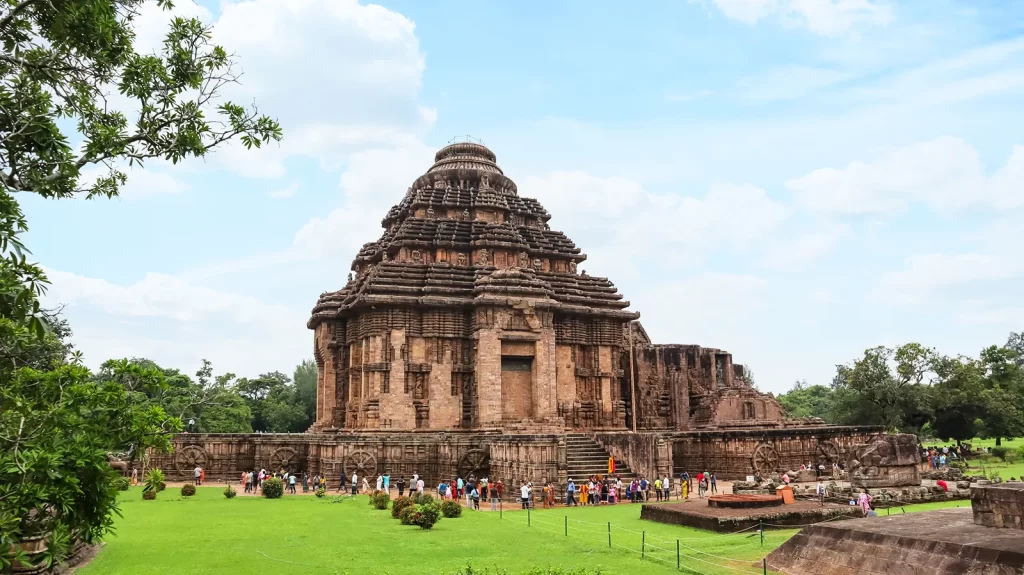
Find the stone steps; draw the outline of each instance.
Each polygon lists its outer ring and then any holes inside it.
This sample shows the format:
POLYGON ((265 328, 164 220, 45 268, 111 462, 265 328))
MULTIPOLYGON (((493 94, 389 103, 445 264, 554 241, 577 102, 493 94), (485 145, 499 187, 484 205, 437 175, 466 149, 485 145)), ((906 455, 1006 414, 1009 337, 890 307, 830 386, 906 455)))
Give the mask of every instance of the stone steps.
MULTIPOLYGON (((568 477, 578 482, 585 480, 594 475, 607 475, 607 466, 610 455, 600 444, 590 437, 584 434, 567 434, 566 439, 566 460, 568 477)), ((616 460, 616 471, 615 475, 620 477, 624 480, 630 480, 636 476, 623 461, 616 460)))

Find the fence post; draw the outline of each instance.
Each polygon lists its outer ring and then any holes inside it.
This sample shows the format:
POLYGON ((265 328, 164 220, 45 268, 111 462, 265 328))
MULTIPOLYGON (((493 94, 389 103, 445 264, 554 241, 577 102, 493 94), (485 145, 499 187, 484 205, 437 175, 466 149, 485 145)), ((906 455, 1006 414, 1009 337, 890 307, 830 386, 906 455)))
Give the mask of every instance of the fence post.
POLYGON ((642 560, 645 556, 645 531, 642 531, 642 560))
POLYGON ((563 518, 565 519, 564 523, 565 529, 565 536, 567 536, 568 535, 567 530, 567 515, 563 518))
POLYGON ((763 521, 764 520, 759 520, 759 525, 760 541, 762 547, 764 544, 763 521))
POLYGON ((681 569, 680 568, 680 542, 678 538, 677 540, 677 570, 681 569))
POLYGON ((766 558, 764 558, 762 559, 763 563, 763 575, 767 575, 767 569, 766 562, 766 558))
POLYGON ((610 549, 612 546, 612 540, 611 529, 610 520, 607 525, 608 525, 608 545, 610 549))
POLYGON ((501 499, 499 497, 499 519, 503 518, 502 517, 503 511, 503 503, 501 499))
POLYGON ((531 507, 528 503, 527 507, 528 515, 528 526, 532 525, 531 524, 531 517, 530 515, 531 511, 531 507))

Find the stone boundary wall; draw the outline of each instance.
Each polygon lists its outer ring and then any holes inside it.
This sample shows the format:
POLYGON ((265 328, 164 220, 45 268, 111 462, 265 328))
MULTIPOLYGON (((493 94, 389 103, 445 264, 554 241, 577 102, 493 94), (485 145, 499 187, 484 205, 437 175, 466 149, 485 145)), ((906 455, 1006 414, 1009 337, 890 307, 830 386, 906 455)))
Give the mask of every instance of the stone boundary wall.
POLYGON ((1005 484, 991 485, 981 485, 971 488, 971 493, 973 516, 974 523, 981 526, 1024 530, 1024 482, 1009 482, 1005 484))
POLYGON ((879 426, 821 426, 817 427, 787 427, 768 429, 692 431, 674 433, 667 438, 672 444, 671 460, 675 477, 684 471, 694 474, 706 470, 723 479, 742 479, 755 473, 755 460, 762 462, 762 474, 779 470, 794 470, 809 462, 816 464, 825 453, 830 453, 840 461, 845 461, 845 455, 853 446, 865 443, 884 431, 879 426))
POLYGON ((666 441, 664 433, 650 432, 606 432, 593 435, 597 442, 617 460, 626 462, 634 473, 652 480, 656 477, 673 474, 672 455, 671 443, 666 441))
POLYGON ((532 481, 537 491, 548 481, 555 482, 559 486, 564 486, 566 479, 566 456, 564 436, 554 435, 503 435, 489 441, 490 457, 489 480, 495 481, 500 480, 504 483, 506 492, 518 494, 517 490, 522 481, 532 481))

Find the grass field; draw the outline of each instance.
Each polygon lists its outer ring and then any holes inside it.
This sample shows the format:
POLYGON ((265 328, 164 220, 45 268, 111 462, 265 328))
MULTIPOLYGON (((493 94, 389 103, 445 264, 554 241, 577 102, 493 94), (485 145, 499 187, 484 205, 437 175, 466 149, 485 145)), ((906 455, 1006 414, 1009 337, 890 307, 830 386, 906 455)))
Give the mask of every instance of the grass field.
MULTIPOLYGON (((1006 481, 1012 477, 1019 479, 1024 478, 1024 458, 1018 458, 1010 463, 1004 463, 993 457, 986 458, 983 462, 977 455, 967 461, 971 468, 968 474, 981 473, 982 465, 987 473, 998 472, 1001 478, 1006 481)), ((1012 450, 1017 450, 1024 445, 1024 438, 1002 439, 1001 445, 1012 450)), ((974 448, 995 447, 995 439, 981 439, 975 438, 968 443, 974 448)), ((946 444, 951 447, 955 445, 955 441, 946 444)), ((942 441, 935 444, 942 447, 942 441)))
MULTIPOLYGON (((684 572, 710 574, 761 573, 760 558, 792 536, 795 530, 768 531, 763 548, 756 534, 723 535, 640 520, 638 504, 534 511, 529 517, 521 510, 498 513, 465 511, 460 519, 443 519, 430 531, 402 525, 387 512, 371 509, 365 496, 334 504, 330 498, 288 497, 278 500, 247 498, 224 499, 218 487, 201 487, 195 497, 182 499, 176 490, 164 491, 156 501, 142 501, 138 487, 125 493, 116 532, 93 562, 79 572, 83 575, 205 574, 271 572, 276 575, 413 574, 449 575, 472 565, 474 571, 502 569, 514 575, 538 568, 590 569, 608 575, 676 573, 676 538, 679 542, 684 572), (608 548, 608 522, 612 527, 612 548, 608 548), (641 537, 646 538, 646 550, 641 558, 641 537)), ((932 508, 966 505, 963 501, 928 505, 932 508)))

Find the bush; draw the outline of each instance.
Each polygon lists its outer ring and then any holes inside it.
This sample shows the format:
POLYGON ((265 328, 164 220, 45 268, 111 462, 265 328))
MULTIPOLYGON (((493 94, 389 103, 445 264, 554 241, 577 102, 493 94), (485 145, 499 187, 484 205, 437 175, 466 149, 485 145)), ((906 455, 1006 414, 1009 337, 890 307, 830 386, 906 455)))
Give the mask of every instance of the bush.
POLYGON ((413 516, 412 524, 419 526, 422 529, 430 529, 442 518, 441 505, 434 502, 416 506, 416 511, 413 516))
POLYGON ((411 504, 402 508, 399 514, 399 518, 402 525, 413 525, 414 518, 417 514, 417 509, 415 504, 411 504))
POLYGON ((956 469, 962 471, 967 471, 967 462, 961 459, 957 459, 948 462, 948 466, 953 469, 956 469))
POLYGON ((371 503, 376 509, 381 510, 387 510, 390 499, 389 494, 383 491, 379 491, 373 493, 370 498, 371 499, 371 503))
POLYGON ((427 494, 417 494, 417 497, 415 498, 415 502, 420 505, 425 505, 434 503, 434 499, 431 495, 427 494))
POLYGON ((1008 456, 1011 456, 1011 451, 1008 447, 1002 446, 995 446, 990 449, 990 453, 995 457, 1005 462, 1007 461, 1008 456))
POLYGON ((455 501, 450 500, 442 502, 441 509, 442 513, 445 518, 456 518, 460 517, 463 509, 461 504, 455 501))
POLYGON ((155 499, 156 494, 165 488, 165 474, 159 469, 154 468, 149 471, 144 478, 144 484, 143 488, 144 498, 150 500, 155 499), (145 497, 145 493, 152 493, 152 497, 145 497))
POLYGON ((317 488, 315 492, 315 496, 318 498, 322 498, 326 495, 326 490, 322 487, 318 488, 317 488))
POLYGON ((129 479, 125 477, 118 477, 114 480, 114 484, 118 491, 129 491, 131 483, 129 479))
POLYGON ((264 480, 262 487, 262 495, 266 498, 271 499, 282 498, 284 491, 284 484, 282 480, 278 478, 273 477, 264 480))
POLYGON ((156 491, 152 490, 148 491, 143 491, 142 496, 143 500, 155 500, 156 496, 156 491))
POLYGON ((181 487, 180 493, 184 497, 190 497, 196 495, 196 487, 191 484, 186 484, 181 487))
POLYGON ((237 492, 230 484, 225 487, 223 492, 224 496, 228 499, 234 498, 237 494, 237 492))
POLYGON ((402 511, 413 504, 412 498, 405 496, 400 496, 392 501, 392 508, 391 513, 393 518, 399 519, 402 511))

